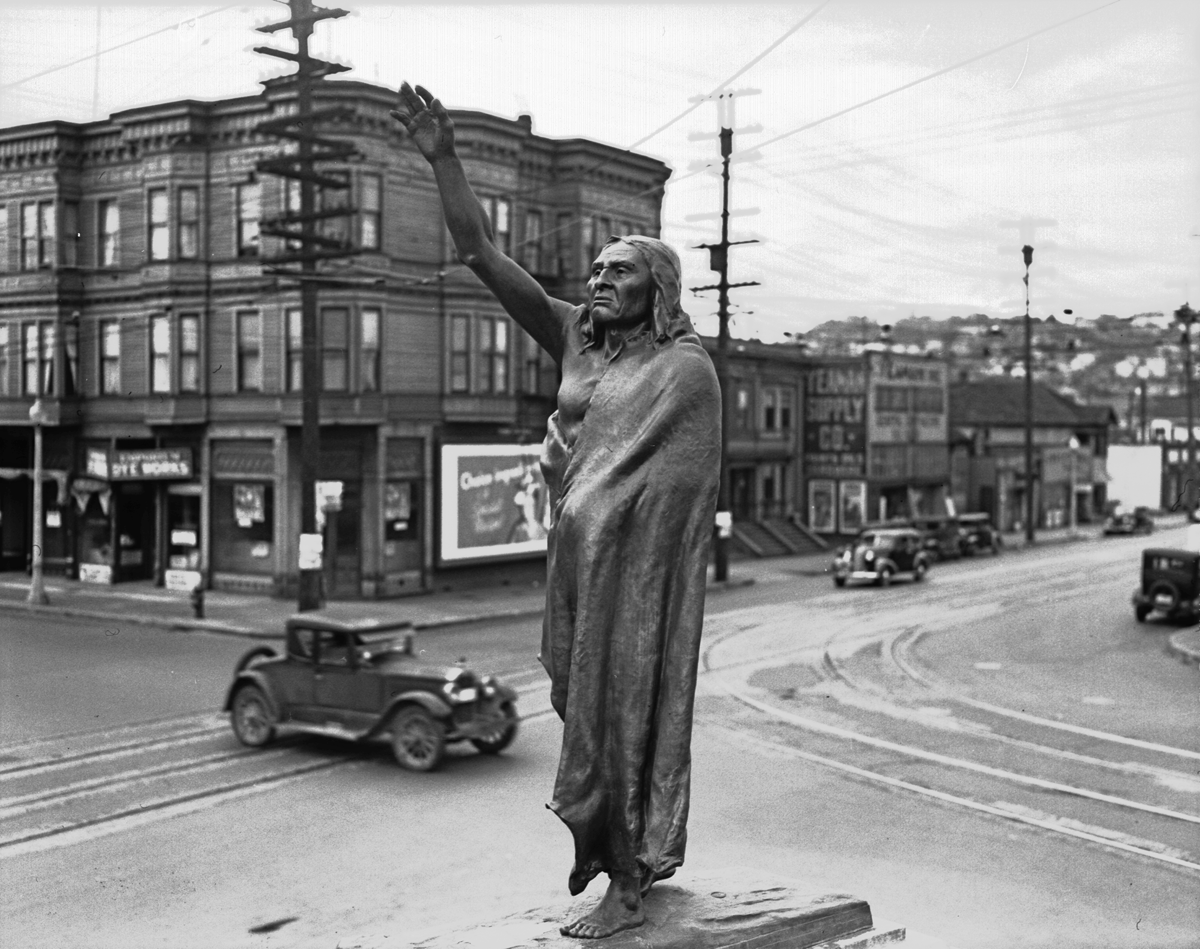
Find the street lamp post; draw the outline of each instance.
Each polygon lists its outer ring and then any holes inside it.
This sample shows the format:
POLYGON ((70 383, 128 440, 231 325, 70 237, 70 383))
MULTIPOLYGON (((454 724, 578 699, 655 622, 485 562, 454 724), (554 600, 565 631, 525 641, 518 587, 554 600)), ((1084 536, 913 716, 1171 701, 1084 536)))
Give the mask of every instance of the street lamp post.
POLYGON ((1140 380, 1140 410, 1139 443, 1144 444, 1148 443, 1147 395, 1150 370, 1148 366, 1143 365, 1138 367, 1137 374, 1140 380))
POLYGON ((1186 479, 1184 485, 1189 516, 1196 510, 1195 458, 1194 405, 1193 357, 1191 342, 1191 328, 1200 315, 1186 303, 1174 312, 1175 319, 1182 325, 1181 344, 1183 349, 1185 366, 1185 388, 1187 427, 1187 458, 1186 479))
POLYGON ((1025 336, 1024 340, 1025 396, 1025 434, 1024 457, 1025 479, 1025 534, 1028 545, 1035 542, 1035 515, 1033 437, 1034 414, 1033 409, 1032 346, 1032 331, 1029 307, 1029 270, 1033 256, 1033 247, 1025 244, 1022 249, 1025 266, 1026 305, 1024 319, 1025 336))
POLYGON ((33 425, 34 439, 33 482, 33 531, 31 557, 31 579, 27 600, 31 604, 45 604, 49 602, 44 586, 43 573, 44 527, 43 480, 43 425, 48 421, 44 404, 39 396, 30 408, 29 416, 33 425))
POLYGON ((1076 436, 1072 435, 1068 441, 1069 455, 1068 515, 1068 525, 1070 534, 1074 536, 1077 526, 1076 493, 1077 484, 1076 479, 1076 453, 1081 444, 1076 436))

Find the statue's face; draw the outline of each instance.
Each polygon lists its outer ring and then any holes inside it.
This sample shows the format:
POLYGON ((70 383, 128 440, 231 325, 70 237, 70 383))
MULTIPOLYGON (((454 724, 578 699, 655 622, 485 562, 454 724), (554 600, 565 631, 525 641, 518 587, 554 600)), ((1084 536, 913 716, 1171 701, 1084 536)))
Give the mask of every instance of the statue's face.
POLYGON ((628 244, 612 243, 603 248, 593 264, 588 286, 588 303, 594 325, 630 326, 650 318, 652 314, 653 282, 649 268, 641 254, 628 244))

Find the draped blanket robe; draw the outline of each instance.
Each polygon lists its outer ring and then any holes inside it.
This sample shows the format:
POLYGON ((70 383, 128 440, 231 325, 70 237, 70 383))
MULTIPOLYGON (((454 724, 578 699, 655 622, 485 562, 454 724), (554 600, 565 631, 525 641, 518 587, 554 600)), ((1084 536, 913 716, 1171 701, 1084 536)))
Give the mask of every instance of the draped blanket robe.
POLYGON ((579 333, 568 327, 558 410, 551 418, 542 461, 555 516, 549 538, 547 599, 541 659, 551 678, 551 701, 564 723, 562 750, 551 808, 567 824, 575 840, 575 863, 568 886, 576 895, 600 872, 619 872, 657 880, 669 875, 683 862, 689 799, 691 730, 708 561, 720 466, 720 393, 711 361, 688 324, 654 345, 648 334, 627 342, 614 358, 580 348, 579 333))

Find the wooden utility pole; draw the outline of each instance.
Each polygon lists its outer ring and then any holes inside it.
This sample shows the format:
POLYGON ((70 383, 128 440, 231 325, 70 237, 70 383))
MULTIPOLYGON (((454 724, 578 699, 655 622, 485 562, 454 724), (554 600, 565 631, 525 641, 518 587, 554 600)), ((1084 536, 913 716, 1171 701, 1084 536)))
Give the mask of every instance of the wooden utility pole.
POLYGON ((319 135, 316 125, 351 114, 344 108, 313 109, 314 87, 326 76, 348 70, 347 66, 326 62, 308 55, 309 41, 316 21, 343 17, 347 10, 314 8, 311 0, 289 0, 290 19, 257 29, 267 34, 290 28, 298 46, 295 53, 259 46, 254 51, 296 63, 297 72, 265 83, 270 90, 295 89, 295 109, 283 117, 260 123, 257 130, 294 142, 294 151, 258 162, 257 170, 285 178, 285 194, 292 194, 291 181, 299 183, 299 209, 285 207, 283 215, 262 222, 261 234, 285 238, 283 253, 263 262, 271 265, 265 272, 299 281, 301 304, 301 378, 302 410, 301 425, 299 571, 298 608, 301 612, 321 607, 322 557, 335 552, 324 552, 316 524, 316 487, 320 454, 320 394, 322 389, 318 311, 319 261, 356 254, 347 225, 340 238, 321 233, 318 224, 329 219, 347 218, 355 212, 346 201, 334 208, 318 209, 318 196, 324 188, 340 192, 349 188, 349 179, 317 170, 317 164, 346 160, 358 152, 351 143, 319 135), (299 271, 281 265, 299 263, 299 271))
POLYGON ((1026 305, 1024 319, 1024 365, 1025 371, 1024 390, 1025 412, 1024 452, 1025 478, 1025 532, 1027 543, 1033 544, 1035 540, 1035 528, 1036 500, 1034 494, 1035 481, 1033 439, 1034 423, 1034 395, 1032 369, 1032 324, 1029 309, 1029 270, 1033 255, 1033 247, 1025 244, 1022 249, 1025 266, 1026 305))
POLYGON ((717 94, 721 129, 718 134, 722 159, 721 239, 719 243, 697 245, 710 251, 710 269, 720 274, 718 284, 690 288, 695 292, 717 289, 718 293, 718 312, 719 324, 717 354, 715 365, 722 400, 720 479, 714 539, 715 579, 723 583, 728 577, 729 542, 732 523, 728 461, 730 414, 728 362, 729 328, 729 289, 758 285, 756 281, 733 283, 728 282, 728 247, 740 244, 757 243, 753 240, 731 242, 728 238, 729 206, 729 169, 733 135, 733 97, 741 93, 730 90, 717 94))

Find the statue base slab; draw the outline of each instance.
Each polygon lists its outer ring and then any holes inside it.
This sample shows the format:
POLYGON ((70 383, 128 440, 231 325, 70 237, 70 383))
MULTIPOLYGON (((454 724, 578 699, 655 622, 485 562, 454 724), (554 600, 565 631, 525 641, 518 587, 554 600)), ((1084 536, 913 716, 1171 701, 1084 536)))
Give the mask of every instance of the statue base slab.
POLYGON ((665 881, 655 885, 644 901, 645 924, 598 940, 563 937, 558 928, 591 910, 608 882, 603 875, 591 884, 598 894, 504 917, 483 924, 432 931, 379 933, 340 940, 338 949, 580 949, 745 949, 859 949, 905 942, 904 927, 875 927, 867 902, 848 895, 808 893, 792 882, 766 877, 757 872, 732 868, 716 873, 680 873, 681 882, 665 881))

